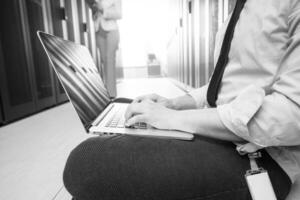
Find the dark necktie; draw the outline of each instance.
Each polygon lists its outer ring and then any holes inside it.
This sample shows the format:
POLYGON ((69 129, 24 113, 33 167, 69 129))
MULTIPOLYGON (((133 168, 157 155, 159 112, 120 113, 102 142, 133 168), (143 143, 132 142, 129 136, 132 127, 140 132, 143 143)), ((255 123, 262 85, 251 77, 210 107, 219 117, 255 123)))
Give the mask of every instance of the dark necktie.
POLYGON ((219 89, 222 79, 225 68, 228 62, 228 56, 230 49, 231 43, 233 36, 235 27, 240 15, 246 1, 247 0, 237 0, 236 4, 227 28, 222 45, 219 58, 218 59, 215 69, 209 84, 207 92, 207 98, 208 104, 212 107, 216 107, 216 102, 218 97, 218 93, 219 89))

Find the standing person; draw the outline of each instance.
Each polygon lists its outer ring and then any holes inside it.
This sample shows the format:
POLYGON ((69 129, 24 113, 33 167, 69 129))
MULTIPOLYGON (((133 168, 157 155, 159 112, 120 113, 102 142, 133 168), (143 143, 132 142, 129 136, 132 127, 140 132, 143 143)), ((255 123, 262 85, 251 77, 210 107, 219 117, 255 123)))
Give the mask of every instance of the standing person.
POLYGON ((118 48, 120 38, 117 20, 121 19, 122 15, 121 0, 102 0, 94 1, 86 0, 87 3, 91 8, 93 12, 93 16, 95 24, 96 38, 97 46, 100 50, 101 63, 101 67, 99 70, 103 69, 102 75, 103 75, 104 82, 111 96, 115 97, 117 92, 116 91, 116 52, 118 48))

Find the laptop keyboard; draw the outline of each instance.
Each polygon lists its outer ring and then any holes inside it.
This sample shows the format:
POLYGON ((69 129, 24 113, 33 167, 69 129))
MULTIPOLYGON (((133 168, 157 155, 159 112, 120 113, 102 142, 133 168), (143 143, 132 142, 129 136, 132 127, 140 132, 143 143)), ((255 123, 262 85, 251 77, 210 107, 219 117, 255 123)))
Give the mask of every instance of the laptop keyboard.
POLYGON ((125 126, 125 121, 124 112, 123 113, 122 109, 118 109, 120 110, 117 110, 111 118, 106 124, 105 126, 107 127, 114 128, 124 128, 125 126))
POLYGON ((125 124, 125 119, 124 115, 125 111, 123 108, 119 108, 113 115, 110 120, 109 119, 105 126, 105 127, 114 128, 131 128, 142 129, 146 129, 147 127, 146 123, 137 123, 129 127, 126 127, 125 124))

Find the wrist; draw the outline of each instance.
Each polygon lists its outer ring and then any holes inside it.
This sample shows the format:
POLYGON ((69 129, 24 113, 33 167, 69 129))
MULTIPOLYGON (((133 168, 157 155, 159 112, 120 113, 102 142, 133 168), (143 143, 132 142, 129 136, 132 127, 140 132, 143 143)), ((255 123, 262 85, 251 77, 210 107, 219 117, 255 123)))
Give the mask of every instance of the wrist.
POLYGON ((187 111, 180 110, 176 110, 173 112, 177 112, 172 116, 172 122, 173 130, 177 130, 186 132, 193 133, 195 132, 191 126, 189 119, 189 117, 186 112, 187 111))
POLYGON ((176 97, 178 98, 169 99, 169 104, 172 109, 177 110, 181 110, 185 109, 185 102, 181 102, 185 100, 181 98, 183 97, 176 97))
POLYGON ((166 105, 167 108, 175 110, 178 110, 177 106, 176 101, 175 99, 168 99, 166 105))

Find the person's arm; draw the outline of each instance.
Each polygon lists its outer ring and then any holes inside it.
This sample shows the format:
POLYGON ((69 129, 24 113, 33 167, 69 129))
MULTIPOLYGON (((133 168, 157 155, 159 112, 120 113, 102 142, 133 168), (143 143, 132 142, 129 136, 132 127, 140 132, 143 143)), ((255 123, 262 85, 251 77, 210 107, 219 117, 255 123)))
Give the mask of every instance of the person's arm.
POLYGON ((216 109, 203 109, 206 104, 206 100, 207 84, 203 87, 196 89, 185 95, 176 98, 170 99, 165 98, 156 94, 151 94, 138 97, 132 103, 127 110, 125 117, 127 121, 127 126, 133 125, 134 123, 141 122, 145 122, 157 128, 164 129, 179 130, 196 134, 217 139, 239 142, 243 141, 242 139, 234 134, 225 127, 221 121, 216 109))
POLYGON ((86 4, 91 8, 93 7, 94 4, 95 6, 96 1, 94 0, 85 0, 86 4))
POLYGON ((206 104, 207 106, 206 95, 208 85, 205 85, 197 89, 192 90, 192 91, 185 95, 170 99, 163 97, 157 94, 153 94, 143 95, 138 97, 134 99, 133 103, 139 103, 145 101, 150 101, 154 102, 171 109, 178 110, 194 109, 198 108, 199 109, 204 108, 206 104))
POLYGON ((295 0, 292 6, 287 19, 288 31, 288 38, 285 51, 280 62, 279 73, 266 96, 257 97, 256 99, 261 99, 260 101, 249 103, 249 98, 252 98, 254 91, 252 92, 245 91, 240 101, 236 101, 230 104, 218 107, 219 114, 222 121, 226 127, 237 135, 252 143, 265 147, 274 146, 289 146, 300 145, 300 80, 300 2, 295 0), (247 112, 252 110, 252 112, 247 112))
POLYGON ((191 95, 187 94, 186 95, 171 99, 170 102, 171 108, 177 110, 197 109, 197 105, 196 101, 191 95))
MULTIPOLYGON (((201 135, 207 137, 223 140, 238 142, 244 141, 243 140, 231 132, 223 125, 215 108, 207 109, 180 110, 175 110, 167 108, 160 104, 150 101, 143 101, 143 102, 131 104, 128 109, 125 116, 126 120, 126 125, 130 126, 138 122, 144 122, 156 128, 170 130, 178 130, 201 135)), ((188 101, 192 100, 188 96, 188 101)))
POLYGON ((143 95, 138 97, 134 99, 133 103, 139 103, 147 101, 151 101, 159 104, 167 108, 177 110, 191 109, 195 109, 196 107, 196 102, 194 98, 188 94, 174 98, 170 99, 166 98, 154 93, 154 94, 143 95))
POLYGON ((92 11, 93 15, 95 15, 99 10, 97 6, 99 4, 94 0, 85 0, 86 3, 92 11))
POLYGON ((196 89, 194 89, 184 96, 178 98, 172 99, 172 104, 174 108, 174 109, 178 110, 195 109, 202 109, 206 107, 204 106, 208 105, 207 103, 206 96, 208 85, 208 84, 196 89))
POLYGON ((171 119, 175 118, 174 123, 174 129, 182 131, 188 132, 206 137, 222 140, 230 141, 235 142, 244 142, 244 140, 233 133, 226 128, 222 122, 220 118, 216 108, 209 108, 205 109, 189 110, 178 111, 177 115, 174 115, 171 119))

